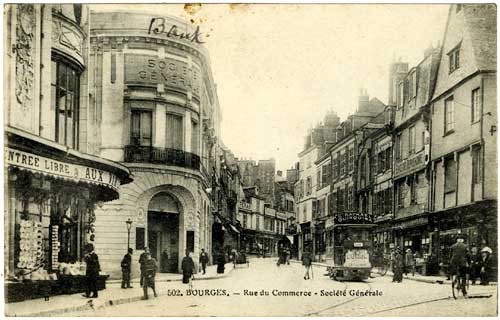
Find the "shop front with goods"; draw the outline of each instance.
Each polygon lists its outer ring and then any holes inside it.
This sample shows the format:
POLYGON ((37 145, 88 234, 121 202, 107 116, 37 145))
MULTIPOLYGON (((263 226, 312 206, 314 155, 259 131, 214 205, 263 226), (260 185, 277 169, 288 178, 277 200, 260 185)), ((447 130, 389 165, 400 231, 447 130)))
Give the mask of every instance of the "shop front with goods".
MULTIPOLYGON (((67 151, 50 142, 44 143, 41 138, 35 137, 31 139, 25 135, 10 134, 8 136, 8 146, 5 150, 5 159, 7 167, 6 192, 6 239, 7 249, 5 253, 6 277, 5 285, 7 302, 20 301, 53 295, 80 292, 85 291, 85 275, 86 267, 84 261, 86 245, 95 243, 94 224, 96 218, 93 208, 100 203, 118 198, 118 189, 119 185, 130 181, 128 169, 118 164, 74 151, 67 151)), ((100 289, 105 287, 106 274, 102 273, 97 284, 100 289)))

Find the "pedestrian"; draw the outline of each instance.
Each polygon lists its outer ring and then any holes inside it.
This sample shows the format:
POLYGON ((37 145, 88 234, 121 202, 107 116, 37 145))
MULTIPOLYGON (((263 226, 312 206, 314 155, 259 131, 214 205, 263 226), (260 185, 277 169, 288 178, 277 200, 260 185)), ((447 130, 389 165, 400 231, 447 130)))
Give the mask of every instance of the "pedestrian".
POLYGON ((309 251, 304 251, 303 255, 302 256, 302 264, 303 264, 305 268, 305 272, 304 279, 306 280, 310 279, 309 272, 311 268, 312 263, 312 259, 311 254, 309 251))
POLYGON ((235 267, 237 262, 238 257, 238 253, 236 249, 232 249, 231 252, 230 257, 231 255, 231 261, 233 262, 233 266, 235 267))
POLYGON ((481 256, 478 248, 475 243, 471 245, 470 254, 471 263, 470 272, 470 279, 472 283, 472 285, 476 285, 476 280, 480 277, 481 261, 481 256))
POLYGON ((480 280, 481 278, 480 284, 483 285, 488 285, 490 280, 493 267, 493 260, 491 256, 492 254, 492 249, 488 247, 484 247, 481 251, 480 272, 480 280))
POLYGON ((147 252, 145 256, 145 260, 143 264, 143 273, 144 277, 143 282, 143 289, 144 295, 143 299, 146 300, 148 299, 148 287, 152 288, 154 295, 154 297, 157 297, 157 294, 155 290, 155 278, 157 269, 157 265, 155 259, 152 258, 151 253, 147 252))
POLYGON ((217 274, 223 274, 225 269, 225 255, 223 250, 221 249, 216 251, 217 269, 217 274))
POLYGON ((190 283, 190 280, 194 273, 195 267, 194 262, 190 255, 190 252, 186 250, 186 255, 183 259, 181 265, 181 267, 183 274, 182 282, 186 284, 190 283))
POLYGON ((410 248, 408 248, 406 252, 405 259, 405 275, 407 275, 410 271, 412 274, 412 276, 414 276, 415 270, 415 257, 410 248))
POLYGON ((123 258, 121 262, 122 274, 122 283, 121 288, 125 289, 129 288, 133 288, 130 284, 132 256, 133 250, 132 248, 128 248, 128 252, 127 253, 123 258))
POLYGON ((145 263, 147 260, 147 255, 150 254, 149 248, 145 246, 144 251, 140 256, 139 258, 140 270, 140 286, 143 287, 144 281, 144 271, 145 263))
POLYGON ((207 273, 206 272, 206 265, 208 264, 209 260, 208 254, 206 253, 204 249, 201 249, 201 251, 199 259, 199 263, 200 263, 203 274, 207 273))
POLYGON ((98 256, 94 251, 94 245, 90 243, 86 245, 86 249, 87 253, 84 258, 86 265, 86 292, 84 296, 87 298, 98 298, 97 282, 99 277, 100 266, 98 256))
POLYGON ((460 234, 456 236, 456 243, 450 247, 451 256, 449 264, 450 267, 448 272, 449 272, 450 277, 454 275, 461 276, 462 280, 462 289, 464 296, 466 293, 465 282, 466 276, 469 272, 470 260, 470 255, 467 247, 464 242, 465 240, 464 235, 460 234))
POLYGON ((169 258, 168 253, 166 248, 162 251, 160 263, 160 268, 161 272, 165 272, 164 273, 168 272, 168 260, 169 258))
POLYGON ((403 278, 404 260, 404 258, 402 252, 400 248, 397 248, 394 255, 393 272, 393 278, 392 282, 396 282, 401 283, 403 278))

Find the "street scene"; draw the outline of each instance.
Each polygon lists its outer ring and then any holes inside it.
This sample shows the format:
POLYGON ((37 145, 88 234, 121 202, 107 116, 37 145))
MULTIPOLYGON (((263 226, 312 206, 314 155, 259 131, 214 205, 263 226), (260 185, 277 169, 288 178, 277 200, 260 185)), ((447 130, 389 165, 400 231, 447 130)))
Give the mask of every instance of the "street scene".
POLYGON ((314 5, 258 4, 39 4, 5 4, 4 9, 4 305, 6 317, 217 316, 399 317, 438 316, 471 317, 498 316, 497 101, 497 10, 494 4, 314 5))

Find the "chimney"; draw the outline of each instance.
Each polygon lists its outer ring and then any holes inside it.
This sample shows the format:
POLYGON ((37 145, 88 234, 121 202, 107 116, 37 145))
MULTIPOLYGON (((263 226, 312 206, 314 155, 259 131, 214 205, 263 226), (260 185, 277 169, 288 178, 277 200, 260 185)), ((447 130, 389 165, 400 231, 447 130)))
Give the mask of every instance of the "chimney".
POLYGON ((397 87, 399 83, 406 75, 408 71, 408 63, 402 62, 400 57, 398 62, 392 63, 390 64, 389 81, 389 90, 388 105, 396 105, 397 101, 396 94, 397 96, 397 87))
POLYGON ((361 90, 360 88, 360 94, 358 100, 358 112, 362 113, 367 112, 369 112, 369 97, 366 89, 362 88, 361 90))

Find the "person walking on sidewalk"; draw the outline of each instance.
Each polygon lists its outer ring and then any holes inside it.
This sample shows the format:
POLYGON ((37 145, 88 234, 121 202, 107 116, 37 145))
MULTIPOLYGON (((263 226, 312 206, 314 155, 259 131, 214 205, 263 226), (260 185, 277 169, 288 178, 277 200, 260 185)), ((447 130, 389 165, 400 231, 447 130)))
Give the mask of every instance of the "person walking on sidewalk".
POLYGON ((181 268, 183 273, 183 278, 182 282, 186 284, 190 283, 190 280, 194 273, 195 267, 193 259, 190 256, 190 252, 186 250, 186 255, 183 259, 181 264, 181 268))
POLYGON ((208 255, 205 251, 204 249, 201 249, 200 257, 199 258, 199 262, 201 265, 202 271, 204 275, 206 272, 206 266, 209 261, 208 255))
POLYGON ((133 250, 132 248, 128 248, 128 252, 127 253, 123 258, 121 262, 122 274, 122 283, 121 288, 125 289, 133 287, 130 284, 132 257, 133 250))
POLYGON ((397 248, 394 255, 393 270, 393 278, 392 282, 396 282, 401 283, 403 279, 404 260, 403 255, 403 254, 400 248, 397 248))
POLYGON ((99 275, 100 267, 98 256, 94 251, 94 245, 90 243, 86 245, 86 249, 87 253, 84 258, 86 265, 86 293, 84 296, 87 298, 97 298, 98 296, 97 283, 99 275))
POLYGON ((147 260, 147 255, 150 254, 149 248, 145 246, 144 251, 140 256, 139 258, 140 270, 140 286, 143 287, 144 281, 144 272, 145 264, 147 260))
POLYGON ((405 275, 406 275, 411 272, 412 276, 414 276, 415 272, 415 263, 416 263, 414 254, 410 248, 409 247, 406 251, 405 260, 405 275))
POLYGON ((304 266, 306 271, 304 277, 305 281, 306 280, 310 279, 309 272, 311 268, 312 262, 312 257, 310 252, 305 250, 302 256, 302 263, 304 266))
POLYGON ((150 253, 148 252, 146 255, 146 259, 144 263, 144 271, 143 269, 144 276, 143 289, 144 295, 143 299, 146 300, 148 299, 148 287, 152 288, 154 295, 154 297, 158 297, 155 288, 155 277, 157 269, 157 265, 155 259, 152 258, 150 253))

